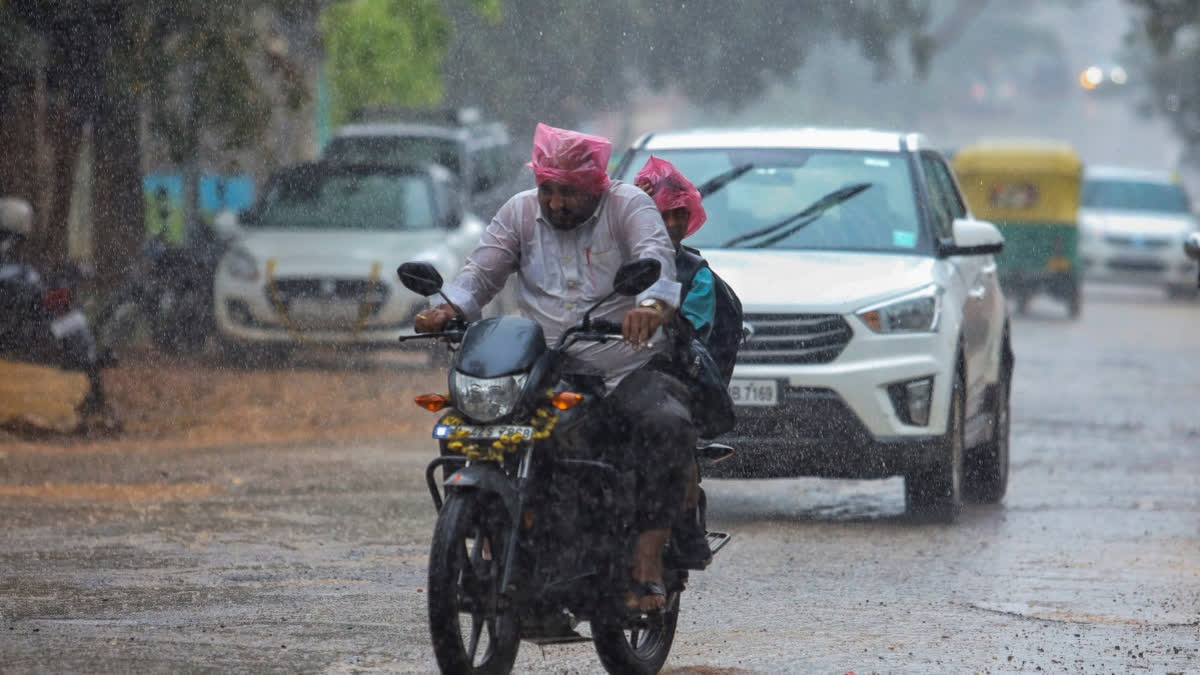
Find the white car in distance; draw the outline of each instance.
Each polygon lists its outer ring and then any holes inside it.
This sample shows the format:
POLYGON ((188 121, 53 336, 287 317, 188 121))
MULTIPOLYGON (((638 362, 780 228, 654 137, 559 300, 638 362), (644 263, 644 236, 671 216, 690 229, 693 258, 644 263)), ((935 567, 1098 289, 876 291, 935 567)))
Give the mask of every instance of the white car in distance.
MULTIPOLYGON (((412 333, 412 319, 428 302, 400 285, 395 270, 401 262, 416 260, 430 262, 448 279, 455 275, 470 251, 477 245, 486 224, 465 209, 453 174, 438 165, 407 167, 316 162, 286 167, 271 178, 256 205, 239 219, 238 234, 218 266, 214 285, 215 309, 219 338, 233 358, 246 358, 249 352, 268 350, 285 353, 295 346, 318 345, 351 348, 400 348, 396 337, 412 333)), ((488 312, 498 312, 495 301, 488 312)))
POLYGON ((1098 281, 1128 283, 1163 287, 1170 297, 1196 297, 1196 263, 1183 254, 1182 244, 1189 235, 1200 230, 1188 196, 1182 185, 1170 172, 1116 167, 1085 167, 1080 210, 1080 258, 1085 278, 1098 281))
POLYGON ((712 129, 647 134, 635 142, 617 167, 616 177, 630 182, 651 155, 670 161, 699 186, 718 176, 743 172, 704 199, 708 223, 684 243, 696 247, 742 299, 748 341, 741 347, 730 387, 737 406, 738 426, 726 439, 737 452, 706 470, 713 477, 772 478, 810 475, 847 478, 904 477, 907 509, 921 517, 948 522, 957 516, 965 499, 995 503, 1004 496, 1008 478, 1009 395, 1013 362, 1006 302, 997 280, 994 254, 1001 250, 1004 238, 992 224, 972 219, 946 161, 920 135, 861 130, 821 129, 712 129))

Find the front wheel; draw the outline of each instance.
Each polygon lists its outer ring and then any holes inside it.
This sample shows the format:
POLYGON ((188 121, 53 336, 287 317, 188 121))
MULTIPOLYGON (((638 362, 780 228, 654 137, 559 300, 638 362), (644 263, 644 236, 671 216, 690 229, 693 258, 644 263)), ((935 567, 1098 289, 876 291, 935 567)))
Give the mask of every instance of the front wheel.
POLYGON ((1005 494, 1008 481, 1010 461, 1010 405, 1011 373, 1004 371, 994 393, 996 407, 993 413, 993 439, 970 452, 965 478, 964 491, 970 501, 977 503, 992 504, 1000 502, 1005 494))
POLYGON ((965 410, 965 387, 961 372, 955 374, 950 407, 945 435, 937 441, 937 456, 931 467, 914 471, 905 476, 906 505, 908 513, 918 518, 937 522, 950 523, 959 515, 963 504, 962 492, 965 410))
POLYGON ((429 622, 433 647, 439 667, 443 673, 493 674, 509 673, 516 658, 519 646, 519 626, 515 612, 503 604, 499 586, 503 569, 504 552, 511 526, 505 507, 497 499, 483 492, 451 492, 440 511, 434 533, 429 561, 428 602, 429 622))
POLYGON ((606 671, 615 674, 650 675, 659 672, 665 663, 672 645, 680 612, 680 592, 671 590, 668 594, 662 611, 648 614, 637 619, 631 624, 614 617, 597 618, 592 621, 593 642, 599 658, 606 671))

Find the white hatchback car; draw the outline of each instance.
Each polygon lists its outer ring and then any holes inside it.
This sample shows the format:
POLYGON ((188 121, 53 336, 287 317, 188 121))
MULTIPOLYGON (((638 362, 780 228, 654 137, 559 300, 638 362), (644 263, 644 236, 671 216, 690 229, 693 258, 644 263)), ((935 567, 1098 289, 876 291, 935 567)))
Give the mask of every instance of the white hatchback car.
POLYGON ((1080 210, 1080 257, 1086 278, 1103 281, 1126 282, 1164 287, 1170 296, 1191 297, 1195 295, 1196 262, 1183 255, 1182 243, 1188 235, 1199 229, 1187 194, 1181 184, 1168 172, 1112 167, 1089 167, 1085 169, 1080 210))
POLYGON ((730 387, 737 406, 738 424, 728 440, 738 451, 707 471, 714 477, 789 477, 805 475, 852 478, 905 477, 908 510, 936 519, 953 520, 965 498, 994 503, 1002 498, 1008 481, 1009 394, 1013 362, 1006 303, 997 281, 994 257, 1004 242, 994 225, 972 219, 946 161, 920 135, 839 129, 715 129, 645 135, 625 154, 615 174, 630 181, 651 155, 671 161, 698 185, 724 174, 737 176, 704 199, 709 221, 689 240, 742 299, 747 342, 742 346, 730 387))
POLYGON ((486 224, 463 208, 455 177, 437 164, 410 168, 315 162, 285 168, 272 177, 257 204, 241 218, 238 235, 217 267, 215 282, 215 311, 219 336, 226 347, 236 354, 252 346, 287 348, 307 344, 353 347, 398 347, 397 336, 412 333, 412 318, 428 301, 402 288, 394 272, 400 262, 415 260, 431 262, 444 275, 452 278, 477 243, 486 224))

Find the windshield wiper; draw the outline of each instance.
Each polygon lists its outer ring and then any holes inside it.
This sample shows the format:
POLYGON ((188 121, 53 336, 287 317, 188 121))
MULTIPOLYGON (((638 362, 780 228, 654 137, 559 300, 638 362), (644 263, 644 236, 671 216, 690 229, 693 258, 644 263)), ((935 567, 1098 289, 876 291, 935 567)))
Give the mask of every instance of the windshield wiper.
POLYGON ((722 244, 719 248, 730 248, 744 241, 777 233, 774 237, 754 244, 750 248, 763 248, 786 238, 819 218, 827 210, 850 199, 873 185, 873 183, 856 183, 835 190, 818 199, 801 211, 780 221, 754 231, 740 235, 722 244))
POLYGON ((740 177, 749 171, 754 168, 753 164, 747 163, 733 168, 714 177, 707 181, 697 188, 700 194, 702 199, 721 189, 734 180, 740 177))

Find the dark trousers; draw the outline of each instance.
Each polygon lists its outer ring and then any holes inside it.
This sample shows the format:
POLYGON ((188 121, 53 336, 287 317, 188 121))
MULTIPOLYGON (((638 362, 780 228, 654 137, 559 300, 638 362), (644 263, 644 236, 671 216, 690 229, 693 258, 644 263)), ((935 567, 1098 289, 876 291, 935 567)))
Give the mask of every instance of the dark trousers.
POLYGON ((633 471, 637 477, 636 493, 633 497, 636 503, 638 531, 670 528, 682 506, 688 469, 694 458, 697 436, 689 411, 687 388, 678 378, 651 364, 627 375, 605 399, 609 415, 608 430, 620 451, 616 461, 633 471))

